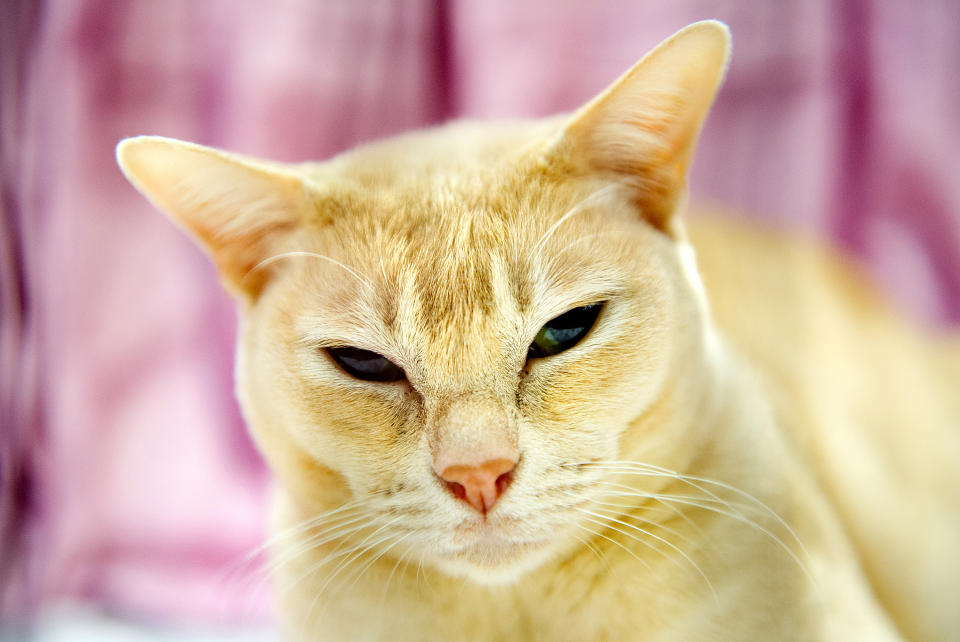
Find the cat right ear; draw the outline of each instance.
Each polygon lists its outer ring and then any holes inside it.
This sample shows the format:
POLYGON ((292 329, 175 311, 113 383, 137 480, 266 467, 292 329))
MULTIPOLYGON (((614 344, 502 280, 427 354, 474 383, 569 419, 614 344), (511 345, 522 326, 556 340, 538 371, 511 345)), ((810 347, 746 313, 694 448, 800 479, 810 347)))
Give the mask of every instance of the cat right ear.
POLYGON ((675 213, 685 194, 687 171, 699 132, 726 69, 730 47, 729 30, 722 22, 707 20, 686 27, 659 45, 603 92, 573 115, 552 150, 555 159, 575 171, 606 174, 632 187, 638 208, 649 223, 671 235, 679 233, 675 213))
POLYGON ((281 168, 213 149, 169 138, 143 136, 121 140, 116 149, 118 164, 129 181, 156 206, 189 232, 214 261, 226 289, 240 298, 255 298, 267 278, 266 270, 254 269, 263 261, 279 251, 307 212, 310 201, 308 188, 300 175, 281 168))

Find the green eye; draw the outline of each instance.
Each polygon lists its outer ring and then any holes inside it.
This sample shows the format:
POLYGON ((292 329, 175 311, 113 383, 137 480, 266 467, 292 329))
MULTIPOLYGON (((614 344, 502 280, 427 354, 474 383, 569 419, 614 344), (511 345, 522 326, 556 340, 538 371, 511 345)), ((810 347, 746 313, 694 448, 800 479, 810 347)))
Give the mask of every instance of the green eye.
POLYGON ((357 379, 380 382, 388 382, 397 381, 405 378, 405 373, 400 367, 381 355, 374 352, 352 347, 338 347, 336 348, 327 348, 327 352, 336 363, 346 372, 357 379))
POLYGON ((546 357, 554 355, 571 348, 582 340, 593 326, 604 304, 598 303, 572 309, 546 323, 539 331, 528 349, 527 359, 546 357))

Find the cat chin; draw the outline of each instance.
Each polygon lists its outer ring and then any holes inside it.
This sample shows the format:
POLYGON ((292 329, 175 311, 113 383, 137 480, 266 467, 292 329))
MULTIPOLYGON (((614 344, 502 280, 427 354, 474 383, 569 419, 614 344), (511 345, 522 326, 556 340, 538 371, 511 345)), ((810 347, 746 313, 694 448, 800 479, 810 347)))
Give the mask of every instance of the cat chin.
POLYGON ((514 583, 526 574, 540 567, 554 555, 555 547, 546 542, 522 543, 501 540, 495 543, 477 544, 461 550, 445 553, 433 559, 438 569, 452 576, 466 578, 478 584, 492 586, 504 585, 514 583))

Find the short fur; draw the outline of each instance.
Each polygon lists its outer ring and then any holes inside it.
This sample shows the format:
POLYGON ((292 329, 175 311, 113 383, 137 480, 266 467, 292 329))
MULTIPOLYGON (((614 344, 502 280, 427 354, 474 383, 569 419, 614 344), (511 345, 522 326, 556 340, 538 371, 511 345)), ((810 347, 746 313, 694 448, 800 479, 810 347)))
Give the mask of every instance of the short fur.
POLYGON ((274 559, 282 618, 289 636, 302 640, 948 640, 960 630, 960 562, 955 550, 960 539, 960 349, 956 340, 929 339, 893 316, 848 267, 818 248, 728 224, 684 223, 685 175, 699 130, 726 66, 729 38, 725 26, 708 20, 677 33, 576 114, 538 122, 449 125, 357 149, 325 163, 293 166, 267 163, 168 139, 144 137, 122 141, 117 158, 130 181, 192 234, 217 262, 224 284, 243 304, 237 368, 238 391, 251 431, 277 477, 274 559), (438 458, 462 458, 508 451, 520 453, 512 484, 486 516, 452 495, 434 472, 438 458), (527 363, 526 348, 542 324, 572 307, 606 301, 594 330, 574 349, 527 363), (378 352, 404 368, 406 380, 390 383, 359 381, 341 371, 322 348, 348 345, 378 352))

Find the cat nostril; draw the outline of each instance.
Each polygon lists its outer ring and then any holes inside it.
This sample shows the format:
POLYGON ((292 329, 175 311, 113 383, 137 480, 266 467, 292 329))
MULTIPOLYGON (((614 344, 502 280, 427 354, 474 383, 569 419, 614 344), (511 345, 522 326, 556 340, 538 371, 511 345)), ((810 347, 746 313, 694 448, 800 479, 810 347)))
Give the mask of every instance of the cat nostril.
POLYGON ((454 481, 448 481, 444 480, 453 495, 459 499, 466 499, 466 490, 464 486, 458 482, 454 481))
POLYGON ((495 484, 498 498, 502 494, 512 482, 513 480, 513 469, 500 475, 496 480, 495 484))

